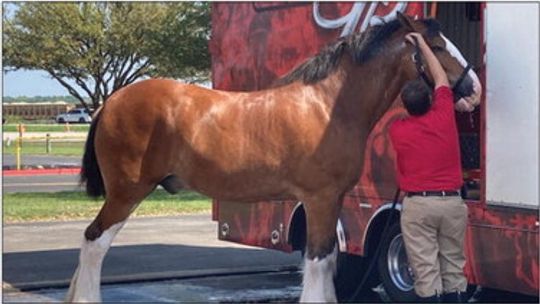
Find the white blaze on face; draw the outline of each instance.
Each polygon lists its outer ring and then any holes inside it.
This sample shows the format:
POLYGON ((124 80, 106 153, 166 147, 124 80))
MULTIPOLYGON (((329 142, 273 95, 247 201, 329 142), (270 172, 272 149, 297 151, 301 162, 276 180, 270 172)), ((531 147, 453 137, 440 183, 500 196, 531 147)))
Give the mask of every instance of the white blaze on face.
MULTIPOLYGON (((474 106, 478 105, 480 102, 482 87, 479 79, 476 73, 471 68, 468 72, 468 76, 470 76, 473 81, 473 95, 468 97, 464 98, 467 102, 474 106)), ((465 68, 469 64, 455 45, 441 33, 440 35, 445 42, 447 51, 454 57, 456 58, 461 65, 465 68)))

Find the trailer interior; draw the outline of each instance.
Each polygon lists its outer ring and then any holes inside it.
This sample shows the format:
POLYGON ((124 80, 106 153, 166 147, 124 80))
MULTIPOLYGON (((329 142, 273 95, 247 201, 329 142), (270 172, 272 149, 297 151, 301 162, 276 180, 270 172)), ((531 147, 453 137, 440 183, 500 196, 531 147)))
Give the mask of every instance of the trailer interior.
MULTIPOLYGON (((469 3, 465 2, 459 3, 444 3, 442 2, 437 4, 436 13, 436 18, 441 24, 442 30, 449 39, 454 42, 465 58, 472 64, 477 75, 482 79, 485 71, 485 67, 481 48, 482 42, 481 8, 480 3, 469 3)), ((464 177, 464 185, 462 189, 464 198, 468 200, 480 200, 482 171, 481 156, 481 127, 483 107, 479 106, 471 113, 461 113, 457 112, 456 118, 458 126, 461 151, 461 158, 464 177)), ((485 101, 485 94, 483 94, 483 98, 485 101)))

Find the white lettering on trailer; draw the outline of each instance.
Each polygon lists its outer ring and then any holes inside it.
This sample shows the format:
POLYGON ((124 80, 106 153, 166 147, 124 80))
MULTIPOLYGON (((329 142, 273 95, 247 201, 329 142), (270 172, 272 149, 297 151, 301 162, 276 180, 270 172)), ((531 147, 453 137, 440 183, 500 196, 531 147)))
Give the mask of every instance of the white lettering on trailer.
POLYGON ((407 2, 400 2, 396 3, 394 8, 386 15, 382 16, 373 16, 378 5, 383 5, 387 6, 389 2, 374 2, 370 3, 360 2, 355 3, 348 14, 335 19, 327 19, 321 16, 320 12, 319 3, 315 2, 313 6, 313 15, 317 24, 322 27, 328 29, 335 29, 343 27, 340 37, 346 36, 354 32, 359 22, 361 17, 366 9, 367 7, 368 10, 359 30, 361 33, 370 25, 375 25, 387 22, 396 18, 397 12, 404 12, 407 6, 407 2))

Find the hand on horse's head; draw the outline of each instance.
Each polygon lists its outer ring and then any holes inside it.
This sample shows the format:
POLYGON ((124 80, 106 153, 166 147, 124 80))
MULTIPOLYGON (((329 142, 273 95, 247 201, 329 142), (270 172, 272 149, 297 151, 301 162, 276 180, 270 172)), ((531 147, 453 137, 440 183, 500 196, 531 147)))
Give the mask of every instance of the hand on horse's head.
POLYGON ((420 33, 416 32, 410 32, 405 36, 405 40, 413 45, 419 44, 417 45, 420 46, 427 45, 424 38, 420 33))
POLYGON ((456 102, 455 105, 455 109, 460 112, 470 112, 474 111, 475 107, 471 102, 466 99, 468 98, 462 98, 456 102))

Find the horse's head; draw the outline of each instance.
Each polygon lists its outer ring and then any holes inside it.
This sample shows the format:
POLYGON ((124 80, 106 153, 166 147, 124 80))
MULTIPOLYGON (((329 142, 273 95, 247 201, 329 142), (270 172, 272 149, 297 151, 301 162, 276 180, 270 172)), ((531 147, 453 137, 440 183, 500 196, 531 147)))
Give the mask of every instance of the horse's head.
MULTIPOLYGON (((480 102, 481 92, 481 85, 478 77, 464 58, 455 45, 442 34, 439 24, 434 19, 414 20, 405 15, 398 13, 397 18, 401 24, 404 31, 402 31, 402 43, 405 44, 404 35, 410 32, 416 32, 420 33, 431 48, 445 70, 453 90, 456 100, 463 98, 470 104, 474 106, 480 102)), ((402 55, 402 60, 405 64, 404 71, 408 79, 413 79, 421 76, 429 85, 432 79, 425 62, 419 54, 419 50, 408 43, 402 55)))

